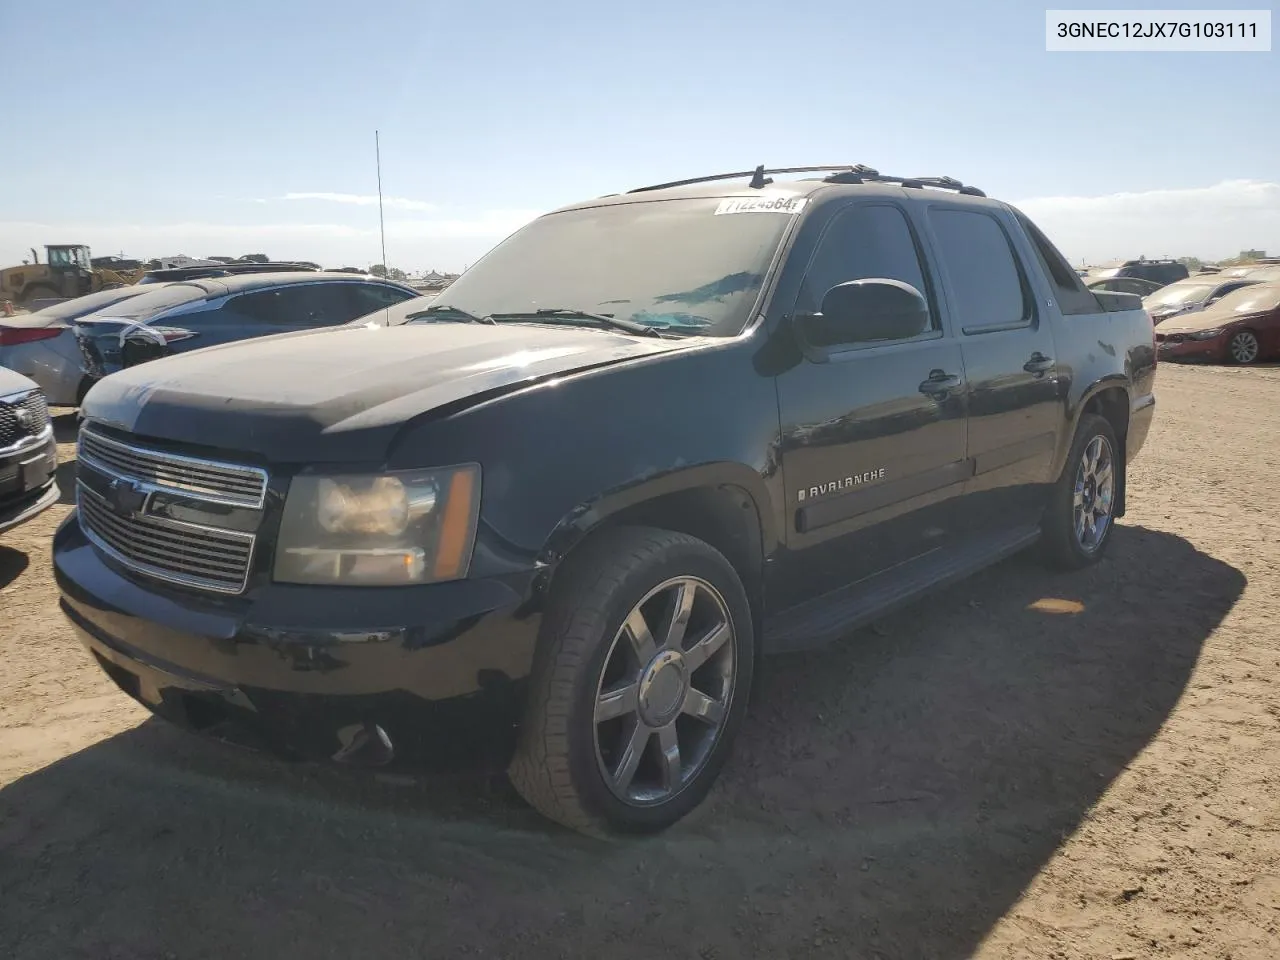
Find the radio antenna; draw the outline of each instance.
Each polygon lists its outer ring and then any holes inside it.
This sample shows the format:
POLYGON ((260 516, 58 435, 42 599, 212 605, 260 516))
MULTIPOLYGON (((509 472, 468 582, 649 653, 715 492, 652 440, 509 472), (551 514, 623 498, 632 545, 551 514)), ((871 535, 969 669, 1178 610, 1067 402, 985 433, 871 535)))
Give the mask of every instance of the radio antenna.
POLYGON ((385 242, 385 224, 384 217, 380 158, 380 140, 379 131, 375 130, 375 149, 377 172, 377 179, 381 248, 381 262, 385 276, 389 269, 387 265, 385 242))

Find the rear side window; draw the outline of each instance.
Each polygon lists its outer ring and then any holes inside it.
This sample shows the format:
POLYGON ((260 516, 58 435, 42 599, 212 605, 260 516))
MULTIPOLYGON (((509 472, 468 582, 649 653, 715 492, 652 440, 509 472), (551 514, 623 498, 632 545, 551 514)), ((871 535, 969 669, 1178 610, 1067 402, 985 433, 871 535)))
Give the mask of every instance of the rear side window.
POLYGON ((1055 291, 1060 311, 1067 315, 1096 313, 1103 311, 1096 299, 1054 244, 1047 237, 1032 221, 1020 212, 1015 211, 1015 216, 1031 243, 1043 270, 1055 291))
MULTIPOLYGON (((884 278, 908 283, 930 299, 914 237, 903 213, 892 205, 856 205, 839 212, 828 227, 808 268, 796 308, 797 312, 817 312, 827 291, 838 284, 857 279, 884 278)), ((937 328, 936 316, 932 325, 937 328)))
POLYGON ((309 283, 275 288, 246 294, 231 301, 228 306, 237 313, 261 322, 300 328, 315 327, 341 323, 353 317, 346 293, 347 284, 333 283, 309 283))
POLYGON ((999 222, 988 214, 933 206, 929 211, 929 219, 938 242, 939 261, 954 293, 953 308, 960 328, 966 335, 1029 325, 1032 315, 1030 296, 1008 238, 999 222))

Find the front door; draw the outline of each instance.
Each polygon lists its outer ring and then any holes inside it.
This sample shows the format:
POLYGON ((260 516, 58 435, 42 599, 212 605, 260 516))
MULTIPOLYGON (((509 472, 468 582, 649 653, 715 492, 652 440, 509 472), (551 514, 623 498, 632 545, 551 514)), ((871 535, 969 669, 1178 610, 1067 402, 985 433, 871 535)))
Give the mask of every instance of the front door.
POLYGON ((967 487, 963 512, 969 533, 980 534, 1036 522, 1043 507, 1059 437, 1065 427, 1055 346, 1047 316, 1038 307, 1026 263, 1016 254, 1009 227, 992 210, 938 203, 929 205, 927 217, 969 383, 968 456, 973 462, 973 476, 967 487))
POLYGON ((868 343, 836 354, 827 362, 802 361, 777 377, 782 433, 781 455, 788 522, 785 557, 771 581, 770 605, 779 610, 866 578, 947 543, 953 503, 966 477, 966 392, 960 345, 943 325, 931 284, 922 268, 918 242, 903 211, 891 202, 854 203, 838 211, 828 223, 814 253, 792 313, 817 310, 827 290, 842 282, 866 277, 903 280, 923 293, 931 304, 932 328, 909 341, 868 343))

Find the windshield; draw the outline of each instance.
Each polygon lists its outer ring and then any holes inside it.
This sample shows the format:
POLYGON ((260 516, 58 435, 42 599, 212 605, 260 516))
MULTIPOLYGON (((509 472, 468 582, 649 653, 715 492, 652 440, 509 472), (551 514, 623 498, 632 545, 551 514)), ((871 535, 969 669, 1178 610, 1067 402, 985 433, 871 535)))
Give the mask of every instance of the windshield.
POLYGON ((491 251, 439 296, 437 302, 480 317, 526 314, 552 308, 603 314, 653 327, 718 336, 732 336, 743 330, 773 257, 794 215, 780 212, 752 212, 718 216, 723 201, 717 197, 613 204, 546 215, 525 227, 491 251))
POLYGON ((1262 312, 1274 309, 1280 305, 1280 284, 1268 284, 1253 285, 1234 292, 1224 297, 1212 308, 1219 312, 1242 313, 1262 312))
POLYGON ((1169 306, 1196 303, 1204 300, 1217 288, 1213 285, 1192 284, 1188 285, 1174 284, 1150 295, 1147 299, 1149 306, 1169 306))
POLYGON ((1115 267, 1111 268, 1100 268, 1090 271, 1089 276, 1100 280, 1114 278, 1119 274, 1121 267, 1115 267))

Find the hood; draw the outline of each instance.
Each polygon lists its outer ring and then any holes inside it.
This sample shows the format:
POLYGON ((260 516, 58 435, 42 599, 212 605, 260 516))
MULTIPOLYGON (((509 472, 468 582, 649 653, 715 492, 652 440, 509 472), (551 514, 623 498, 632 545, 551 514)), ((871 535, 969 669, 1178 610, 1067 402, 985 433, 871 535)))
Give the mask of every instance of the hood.
POLYGON ((38 384, 30 379, 7 368, 0 366, 0 397, 28 390, 38 389, 38 384))
POLYGON ((1171 317, 1159 325, 1160 333, 1191 333, 1228 325, 1240 321, 1251 319, 1268 311, 1259 311, 1240 313, 1230 310, 1222 310, 1214 306, 1203 310, 1171 317))
POLYGON ((1166 304, 1146 307, 1147 311, 1156 322, 1179 315, 1201 311, 1203 308, 1201 303, 1191 303, 1189 304, 1166 304))
POLYGON ((144 436, 200 444, 249 453, 274 462, 382 461, 400 427, 418 415, 463 401, 477 400, 542 379, 592 367, 688 348, 704 338, 667 339, 572 327, 433 323, 388 327, 341 327, 221 345, 132 366, 102 380, 87 394, 82 409, 86 418, 144 436))

